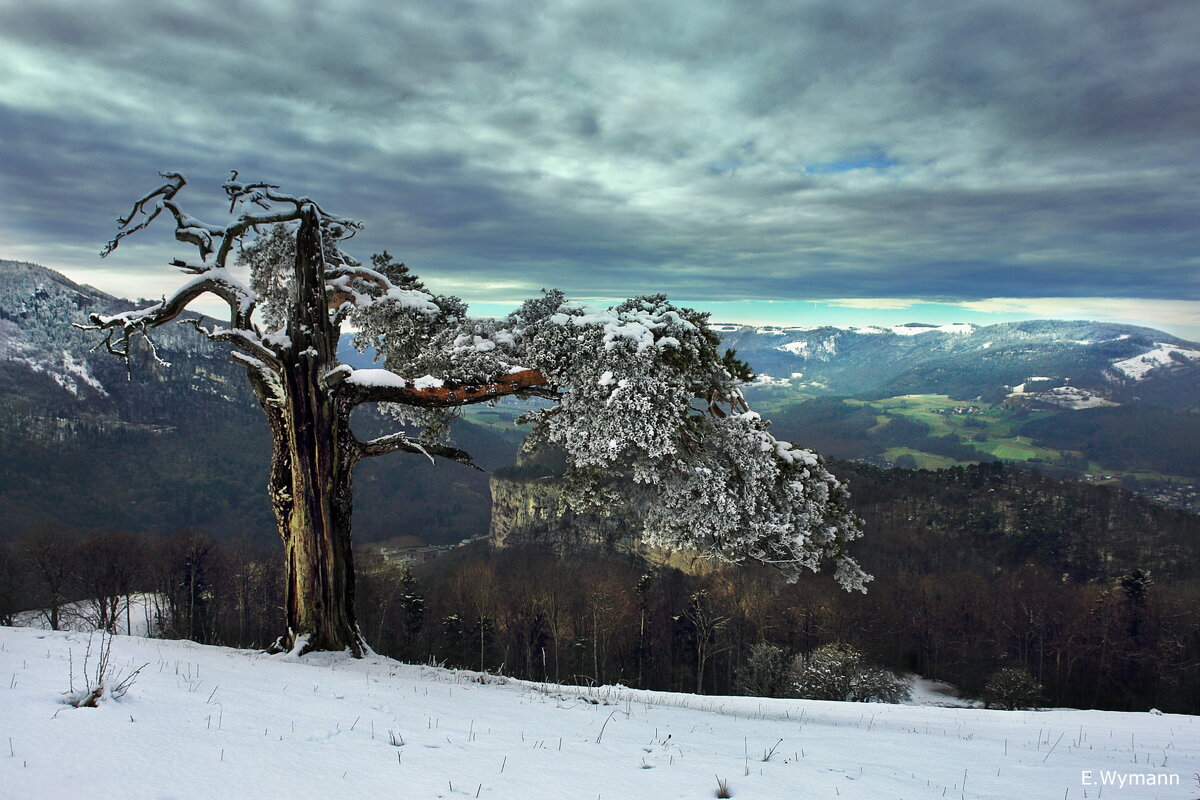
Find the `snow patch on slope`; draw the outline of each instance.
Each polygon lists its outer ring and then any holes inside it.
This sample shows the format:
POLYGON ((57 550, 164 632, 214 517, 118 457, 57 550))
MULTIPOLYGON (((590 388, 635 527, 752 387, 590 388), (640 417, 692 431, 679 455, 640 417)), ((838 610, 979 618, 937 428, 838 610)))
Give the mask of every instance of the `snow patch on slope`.
POLYGON ((933 332, 938 332, 950 334, 971 334, 975 332, 977 326, 967 323, 952 323, 939 326, 916 324, 893 326, 888 329, 894 334, 904 336, 910 336, 933 332))
MULTIPOLYGON (((64 380, 75 378, 94 389, 102 395, 107 397, 108 393, 103 386, 90 372, 86 360, 76 361, 67 350, 62 350, 63 360, 64 380)), ((68 390, 74 395, 78 396, 78 384, 71 380, 71 386, 68 390)))
POLYGON ((1031 397, 1040 401, 1074 410, 1115 406, 1119 404, 1086 389, 1072 386, 1060 386, 1045 392, 1034 393, 1031 397))
POLYGON ((1018 396, 1073 410, 1115 406, 1119 404, 1090 389, 1065 384, 1061 386, 1047 388, 1043 386, 1031 390, 1030 383, 1043 383, 1056 380, 1055 378, 1040 376, 1033 376, 1026 379, 1026 382, 1013 386, 1008 396, 1013 397, 1018 396))
POLYGON ((837 354, 837 343, 835 337, 830 337, 817 342, 812 342, 801 340, 778 346, 774 349, 791 353, 804 358, 814 357, 826 359, 837 354))
POLYGON ((10 355, 8 360, 25 365, 35 373, 44 373, 54 380, 59 386, 74 397, 79 398, 82 385, 90 387, 103 396, 108 396, 108 392, 100 382, 90 371, 86 360, 81 359, 77 361, 67 350, 61 350, 62 361, 60 362, 32 357, 10 355))
POLYGON ((1123 377, 1137 381, 1144 380, 1152 370, 1177 363, 1181 360, 1193 362, 1200 361, 1200 351, 1183 349, 1166 343, 1155 343, 1155 349, 1134 357, 1114 362, 1112 366, 1114 371, 1123 377))

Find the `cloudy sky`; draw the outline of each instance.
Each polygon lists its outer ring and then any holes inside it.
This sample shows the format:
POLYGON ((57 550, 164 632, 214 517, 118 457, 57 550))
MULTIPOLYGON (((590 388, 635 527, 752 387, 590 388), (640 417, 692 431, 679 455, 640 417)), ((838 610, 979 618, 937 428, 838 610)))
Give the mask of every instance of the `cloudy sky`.
POLYGON ((117 217, 167 169, 187 173, 194 214, 221 222, 220 184, 231 168, 309 196, 366 224, 352 251, 361 258, 386 248, 412 266, 435 290, 462 295, 483 313, 501 311, 546 285, 595 301, 660 290, 731 322, 989 321, 1042 316, 1134 320, 1200 339, 1200 7, 1192 0, 821 1, 565 0, 561 2, 445 0, 378 2, 0 0, 0 258, 36 261, 126 297, 158 295, 178 280, 164 262, 182 253, 166 226, 131 239, 104 262, 97 256, 117 217))

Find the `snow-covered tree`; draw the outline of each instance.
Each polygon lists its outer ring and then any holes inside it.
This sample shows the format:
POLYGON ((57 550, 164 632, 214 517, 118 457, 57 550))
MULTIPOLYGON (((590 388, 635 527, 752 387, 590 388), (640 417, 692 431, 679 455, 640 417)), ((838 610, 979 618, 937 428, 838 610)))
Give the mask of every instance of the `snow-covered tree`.
POLYGON ((870 662, 862 653, 851 645, 835 642, 817 648, 808 653, 795 655, 790 668, 791 692, 794 696, 808 699, 831 700, 850 702, 872 702, 897 703, 907 701, 911 695, 911 688, 908 682, 886 669, 870 662))
POLYGON ((233 221, 223 225, 205 223, 184 211, 177 198, 187 181, 178 173, 163 173, 165 183, 137 200, 102 255, 165 213, 175 222, 175 239, 197 247, 200 260, 171 262, 191 277, 172 295, 144 309, 112 315, 92 315, 90 328, 104 330, 107 350, 128 360, 131 338, 177 318, 193 300, 209 292, 229 305, 229 323, 207 326, 196 317, 182 320, 212 340, 229 344, 233 358, 244 367, 274 437, 269 493, 286 551, 287 628, 279 646, 291 649, 365 650, 353 612, 354 576, 351 555, 352 473, 359 459, 401 451, 472 465, 469 455, 440 441, 448 412, 460 406, 515 395, 555 401, 525 416, 534 425, 529 446, 547 442, 566 451, 571 502, 602 508, 633 486, 646 509, 644 539, 653 544, 700 549, 712 557, 737 562, 749 559, 776 565, 789 579, 832 558, 841 584, 860 589, 869 578, 846 553, 846 544, 861 534, 844 486, 829 473, 819 455, 772 437, 765 422, 749 409, 738 388, 750 372, 728 352, 721 354, 705 314, 674 306, 661 295, 636 298, 603 311, 572 304, 559 291, 546 291, 503 319, 472 319, 459 298, 433 295, 402 265, 381 253, 366 267, 341 248, 360 224, 331 214, 310 199, 283 193, 273 184, 240 182, 236 171, 224 185, 233 221), (358 440, 349 426, 350 411, 363 403, 382 403, 406 428, 369 441, 358 440), (338 361, 337 346, 342 325, 355 327, 358 346, 374 346, 383 362, 378 369, 356 369, 338 361), (239 263, 250 271, 249 281, 240 279, 239 263))

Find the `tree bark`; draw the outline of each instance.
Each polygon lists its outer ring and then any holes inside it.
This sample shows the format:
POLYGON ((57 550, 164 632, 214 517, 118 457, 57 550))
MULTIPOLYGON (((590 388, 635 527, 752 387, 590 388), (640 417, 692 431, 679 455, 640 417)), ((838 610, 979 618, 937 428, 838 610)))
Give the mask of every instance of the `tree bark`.
POLYGON ((287 631, 278 646, 290 650, 348 650, 358 658, 366 649, 354 616, 354 573, 351 536, 352 474, 358 447, 349 428, 349 408, 337 400, 321 378, 336 361, 337 334, 326 313, 324 271, 319 222, 314 208, 303 214, 297 239, 296 276, 297 290, 287 332, 291 340, 283 361, 282 398, 261 397, 273 435, 273 449, 270 496, 285 549, 285 604, 287 631))
POLYGON ((353 458, 346 442, 348 421, 319 390, 294 396, 290 390, 274 442, 271 487, 271 500, 285 548, 287 637, 283 644, 291 650, 300 636, 309 637, 302 650, 340 650, 349 648, 356 657, 362 655, 363 644, 353 612, 354 584, 351 532, 353 458))

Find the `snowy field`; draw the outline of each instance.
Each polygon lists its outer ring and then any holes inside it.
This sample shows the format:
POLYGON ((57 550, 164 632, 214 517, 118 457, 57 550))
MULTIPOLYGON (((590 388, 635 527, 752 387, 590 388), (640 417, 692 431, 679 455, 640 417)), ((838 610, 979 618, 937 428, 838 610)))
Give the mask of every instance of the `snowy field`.
POLYGON ((1200 798, 1200 720, 1190 716, 1069 710, 1006 712, 979 709, 697 696, 606 687, 592 689, 534 684, 372 658, 357 660, 329 653, 297 658, 120 635, 113 640, 111 665, 118 674, 146 665, 124 697, 77 710, 62 701, 72 679, 80 686, 89 635, 0 626, 0 798, 154 798, 499 798, 517 800, 717 798, 719 778, 733 798, 968 799, 1200 798))

